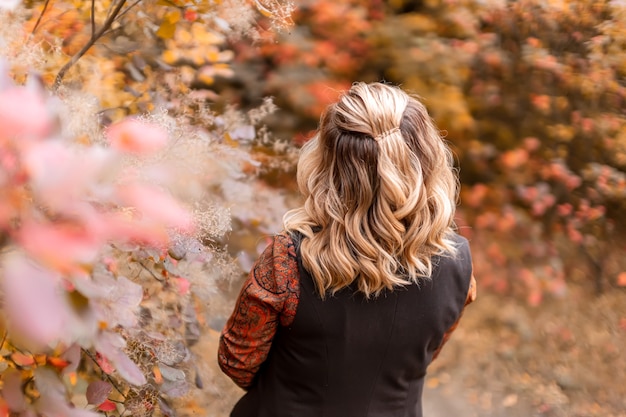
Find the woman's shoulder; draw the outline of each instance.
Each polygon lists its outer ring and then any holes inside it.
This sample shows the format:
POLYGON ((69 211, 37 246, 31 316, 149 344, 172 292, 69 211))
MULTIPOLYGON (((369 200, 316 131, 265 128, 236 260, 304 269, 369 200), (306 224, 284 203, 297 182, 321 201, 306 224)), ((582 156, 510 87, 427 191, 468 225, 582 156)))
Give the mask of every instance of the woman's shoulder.
POLYGON ((450 232, 446 237, 453 242, 453 243, 456 248, 465 247, 469 247, 469 241, 468 239, 457 232, 450 232))
POLYGON ((273 244, 274 253, 283 253, 295 257, 296 255, 296 244, 299 240, 299 236, 292 232, 283 230, 279 233, 273 235, 273 239, 272 246, 273 244))
POLYGON ((455 249, 454 256, 445 256, 440 259, 441 265, 447 265, 459 271, 461 277, 469 279, 472 273, 472 259, 469 240, 465 237, 455 232, 449 234, 447 237, 452 243, 455 249))

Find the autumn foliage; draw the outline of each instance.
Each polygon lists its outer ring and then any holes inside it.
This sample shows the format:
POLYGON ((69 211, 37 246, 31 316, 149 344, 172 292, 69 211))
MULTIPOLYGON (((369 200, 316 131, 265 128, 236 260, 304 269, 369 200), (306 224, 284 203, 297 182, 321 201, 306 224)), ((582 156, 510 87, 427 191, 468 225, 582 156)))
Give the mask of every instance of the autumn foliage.
POLYGON ((250 196, 258 164, 249 151, 257 137, 258 122, 274 108, 269 100, 248 114, 229 107, 216 114, 203 103, 214 94, 209 88, 217 76, 229 77, 232 52, 224 48, 226 36, 251 36, 256 12, 271 16, 279 9, 233 1, 217 5, 183 1, 142 4, 120 0, 111 2, 0 2, 0 196, 0 226, 2 317, 0 321, 0 380, 2 384, 0 416, 9 416, 172 415, 190 390, 202 387, 207 376, 191 351, 217 302, 208 302, 220 283, 239 276, 241 270, 226 250, 223 237, 231 228, 231 219, 263 229, 274 218, 255 219, 254 202, 264 197, 262 190, 250 196))
POLYGON ((285 116, 276 122, 276 129, 289 129, 289 113, 299 115, 300 125, 314 129, 319 111, 353 80, 389 81, 421 96, 455 152, 459 161, 462 189, 458 223, 461 232, 472 239, 476 259, 474 263, 482 287, 525 296, 530 304, 538 305, 545 296, 566 296, 568 280, 587 281, 598 291, 623 283, 625 264, 620 261, 626 192, 625 160, 626 55, 623 51, 626 12, 620 2, 592 1, 541 2, 529 0, 509 3, 462 1, 395 1, 385 4, 352 0, 339 3, 328 1, 309 2, 293 16, 297 26, 278 43, 270 44, 245 57, 248 62, 257 62, 256 74, 264 74, 264 93, 274 95, 285 116), (345 55, 339 66, 332 63, 336 57, 345 55))

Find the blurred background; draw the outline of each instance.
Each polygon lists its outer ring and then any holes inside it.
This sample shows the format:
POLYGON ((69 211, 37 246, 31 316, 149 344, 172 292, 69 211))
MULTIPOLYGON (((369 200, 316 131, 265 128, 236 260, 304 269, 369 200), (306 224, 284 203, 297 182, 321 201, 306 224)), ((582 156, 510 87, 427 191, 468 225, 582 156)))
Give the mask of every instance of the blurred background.
MULTIPOLYGON (((421 97, 455 154, 460 171, 461 191, 456 222, 460 232, 471 241, 479 299, 468 307, 457 331, 430 370, 425 397, 429 416, 626 416, 626 138, 626 4, 617 0, 413 0, 304 0, 293 4, 272 0, 251 2, 171 0, 127 2, 107 29, 106 23, 120 1, 30 0, 0 15, 0 50, 14 82, 23 83, 36 73, 42 85, 79 109, 88 101, 99 130, 130 115, 165 111, 176 123, 206 131, 220 146, 218 160, 229 167, 210 170, 211 203, 225 208, 224 216, 204 220, 228 230, 199 239, 207 246, 218 248, 224 259, 209 301, 195 353, 203 357, 210 385, 178 411, 202 408, 204 415, 224 415, 240 393, 214 368, 215 341, 242 280, 272 233, 280 231, 283 212, 300 203, 294 181, 298 147, 313 135, 322 110, 355 81, 387 81, 421 97), (94 34, 93 26, 106 30, 94 34)), ((97 142, 89 132, 76 130, 75 140, 88 145, 97 142)), ((198 159, 197 155, 181 153, 178 158, 198 159)))

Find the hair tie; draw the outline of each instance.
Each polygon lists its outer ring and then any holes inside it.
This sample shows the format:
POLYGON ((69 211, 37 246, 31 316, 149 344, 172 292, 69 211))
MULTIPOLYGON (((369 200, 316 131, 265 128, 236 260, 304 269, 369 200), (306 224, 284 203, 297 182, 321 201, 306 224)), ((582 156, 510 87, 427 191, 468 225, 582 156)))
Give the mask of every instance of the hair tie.
POLYGON ((399 127, 395 127, 393 128, 381 133, 375 137, 374 136, 374 140, 379 141, 395 133, 400 131, 400 129, 399 127))

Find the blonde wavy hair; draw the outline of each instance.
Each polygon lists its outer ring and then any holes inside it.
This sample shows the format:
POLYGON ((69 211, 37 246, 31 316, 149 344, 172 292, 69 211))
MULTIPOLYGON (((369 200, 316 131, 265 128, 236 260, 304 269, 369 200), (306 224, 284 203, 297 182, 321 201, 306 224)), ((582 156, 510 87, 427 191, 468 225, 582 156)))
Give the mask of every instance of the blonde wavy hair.
POLYGON ((379 295, 382 290, 410 284, 431 276, 434 255, 454 255, 456 251, 451 237, 458 190, 458 181, 451 152, 440 135, 422 103, 399 88, 380 83, 355 83, 337 102, 329 106, 322 116, 317 133, 302 149, 297 168, 297 183, 305 200, 302 206, 288 212, 283 219, 286 232, 300 232, 302 238, 300 244, 303 266, 312 276, 321 297, 356 283, 358 289, 368 297, 379 295))

